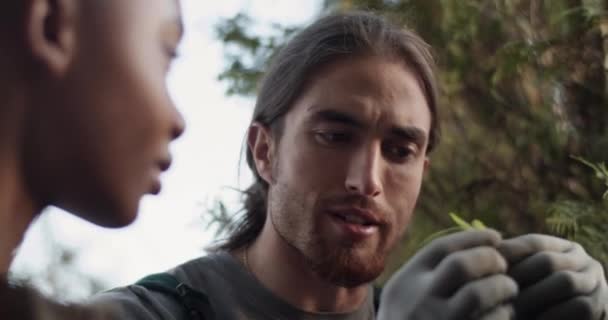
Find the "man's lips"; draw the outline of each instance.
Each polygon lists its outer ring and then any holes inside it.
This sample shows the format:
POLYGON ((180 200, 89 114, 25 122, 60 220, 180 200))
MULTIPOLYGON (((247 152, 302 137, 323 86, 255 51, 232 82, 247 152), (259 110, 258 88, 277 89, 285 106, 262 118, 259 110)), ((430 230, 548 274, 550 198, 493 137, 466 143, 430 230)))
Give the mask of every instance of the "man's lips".
POLYGON ((329 216, 334 221, 333 226, 337 227, 338 234, 346 237, 354 241, 361 241, 377 233, 381 224, 381 220, 377 217, 371 211, 354 208, 342 208, 338 209, 327 210, 329 216))
POLYGON ((333 208, 327 211, 332 215, 344 221, 351 224, 356 224, 364 226, 377 226, 382 224, 382 220, 375 215, 372 211, 352 207, 350 208, 333 208))

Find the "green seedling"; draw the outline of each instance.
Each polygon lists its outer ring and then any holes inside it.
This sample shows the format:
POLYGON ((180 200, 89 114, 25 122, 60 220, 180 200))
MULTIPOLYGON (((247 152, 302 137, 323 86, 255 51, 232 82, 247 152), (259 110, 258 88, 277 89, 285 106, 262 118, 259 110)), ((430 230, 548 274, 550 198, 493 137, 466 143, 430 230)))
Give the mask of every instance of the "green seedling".
POLYGON ((450 212, 449 215, 451 219, 456 225, 439 231, 432 234, 428 237, 422 242, 421 247, 423 247, 430 242, 438 238, 448 234, 461 231, 472 230, 483 230, 487 228, 485 224, 481 221, 477 219, 472 220, 470 223, 462 218, 457 214, 453 212, 450 212))
POLYGON ((484 223, 477 219, 472 220, 470 224, 467 222, 455 213, 450 211, 449 215, 453 222, 462 230, 470 230, 475 229, 482 230, 487 228, 484 223))

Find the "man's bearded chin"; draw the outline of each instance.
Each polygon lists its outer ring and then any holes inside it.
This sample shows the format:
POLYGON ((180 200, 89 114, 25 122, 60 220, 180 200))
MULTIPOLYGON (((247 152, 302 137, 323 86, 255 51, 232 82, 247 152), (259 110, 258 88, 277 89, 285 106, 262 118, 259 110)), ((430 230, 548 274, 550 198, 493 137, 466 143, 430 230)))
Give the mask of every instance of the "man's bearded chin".
POLYGON ((354 252, 356 249, 339 248, 330 252, 322 253, 312 257, 306 256, 306 260, 314 272, 321 278, 337 286, 352 288, 367 284, 375 280, 383 271, 385 266, 386 254, 374 254, 366 257, 362 257, 354 252))
POLYGON ((369 254, 361 257, 356 247, 344 247, 339 246, 336 248, 318 239, 294 239, 283 232, 283 228, 277 228, 277 225, 271 215, 271 220, 277 233, 288 245, 301 254, 304 259, 313 272, 317 274, 320 278, 334 285, 343 287, 352 288, 369 283, 376 279, 384 270, 387 252, 383 250, 378 250, 373 254, 369 254))

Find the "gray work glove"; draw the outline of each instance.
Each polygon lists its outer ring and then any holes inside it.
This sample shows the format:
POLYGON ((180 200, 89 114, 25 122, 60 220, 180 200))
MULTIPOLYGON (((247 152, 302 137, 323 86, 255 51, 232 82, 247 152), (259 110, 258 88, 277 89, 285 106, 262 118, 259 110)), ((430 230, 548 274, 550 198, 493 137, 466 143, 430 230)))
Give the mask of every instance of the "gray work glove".
POLYGON ((440 320, 458 319, 509 320, 512 316, 512 307, 507 302, 517 294, 518 290, 517 284, 505 274, 507 270, 507 263, 496 249, 501 242, 501 236, 494 230, 474 230, 456 233, 435 240, 422 249, 389 280, 383 289, 378 316, 379 320, 423 320, 427 319, 440 320))
POLYGON ((517 320, 569 319, 586 320, 598 320, 603 318, 608 304, 608 291, 604 271, 600 263, 589 256, 582 247, 577 243, 551 236, 535 234, 530 234, 502 241, 499 247, 501 253, 509 263, 509 274, 519 285, 520 293, 513 303, 517 320))

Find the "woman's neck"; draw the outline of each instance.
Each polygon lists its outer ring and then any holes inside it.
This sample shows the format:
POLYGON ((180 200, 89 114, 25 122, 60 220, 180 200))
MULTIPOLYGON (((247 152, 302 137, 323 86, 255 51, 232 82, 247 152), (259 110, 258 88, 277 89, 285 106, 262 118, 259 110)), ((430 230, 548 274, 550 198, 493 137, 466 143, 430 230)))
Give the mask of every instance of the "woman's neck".
POLYGON ((14 251, 20 244, 29 225, 42 208, 34 199, 26 183, 21 152, 24 139, 21 126, 23 122, 25 102, 17 92, 8 92, 4 90, 0 93, 3 103, 0 115, 0 236, 0 274, 6 274, 13 258, 14 251))
POLYGON ((5 169, 0 161, 0 189, 4 191, 0 195, 0 274, 6 274, 12 261, 14 251, 21 243, 25 233, 29 225, 37 214, 39 210, 35 207, 34 203, 19 187, 20 183, 15 182, 14 173, 5 169))

